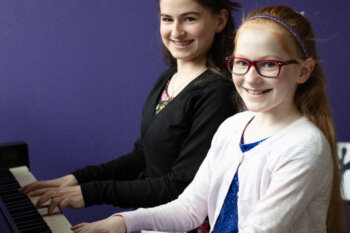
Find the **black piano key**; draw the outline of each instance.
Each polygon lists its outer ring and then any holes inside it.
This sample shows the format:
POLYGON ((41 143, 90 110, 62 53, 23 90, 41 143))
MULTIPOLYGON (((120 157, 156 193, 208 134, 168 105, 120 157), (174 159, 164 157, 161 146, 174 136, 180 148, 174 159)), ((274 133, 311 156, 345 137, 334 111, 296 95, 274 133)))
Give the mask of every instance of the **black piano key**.
POLYGON ((22 222, 16 223, 16 225, 20 231, 21 232, 25 230, 40 229, 50 230, 46 224, 43 224, 41 223, 39 218, 32 218, 30 222, 22 222), (34 223, 36 224, 31 224, 34 223))
POLYGON ((52 231, 51 230, 44 227, 36 227, 38 228, 33 228, 23 229, 21 230, 20 228, 20 233, 52 233, 52 231))
POLYGON ((7 190, 6 192, 3 192, 0 194, 2 198, 6 198, 14 195, 23 195, 25 194, 15 192, 11 190, 7 190))
POLYGON ((18 201, 14 203, 8 203, 7 208, 14 208, 24 206, 29 205, 33 206, 32 202, 29 200, 30 201, 26 200, 22 200, 24 201, 18 201))
POLYGON ((22 229, 20 232, 22 233, 22 230, 24 229, 28 229, 29 226, 30 228, 31 229, 34 227, 30 227, 31 225, 35 224, 35 231, 32 232, 41 232, 43 231, 39 230, 40 229, 50 230, 47 232, 51 232, 51 231, 44 220, 43 219, 41 215, 34 209, 35 210, 24 214, 19 213, 14 215, 10 213, 15 223, 19 229, 22 229))
POLYGON ((24 208, 31 208, 33 207, 32 203, 25 203, 22 205, 20 205, 8 207, 8 210, 12 212, 13 211, 19 211, 24 208))
POLYGON ((32 209, 25 208, 20 211, 9 211, 11 215, 11 216, 16 217, 24 216, 28 216, 28 215, 32 216, 36 214, 36 211, 31 208, 32 209))
POLYGON ((42 233, 47 232, 52 233, 52 231, 47 231, 44 229, 29 229, 27 230, 20 230, 20 233, 42 233))
POLYGON ((4 185, 0 188, 0 192, 1 194, 5 192, 13 192, 17 191, 19 187, 17 185, 3 184, 1 185, 4 185))
POLYGON ((25 224, 17 225, 19 229, 19 230, 23 230, 36 229, 46 227, 44 226, 38 222, 30 221, 32 222, 28 222, 25 224))
POLYGON ((27 196, 23 194, 18 192, 18 190, 20 187, 16 179, 9 170, 5 171, 2 169, 0 169, 0 196, 4 203, 7 209, 15 223, 20 233, 52 233, 48 226, 36 209, 30 200, 27 196))
POLYGON ((34 218, 34 220, 39 218, 40 217, 36 217, 32 218, 34 217, 30 218, 26 219, 28 220, 23 220, 23 219, 22 217, 22 221, 18 222, 21 223, 18 225, 23 225, 24 226, 29 224, 33 222, 33 220, 34 218))
POLYGON ((16 224, 18 228, 18 229, 22 230, 26 229, 41 228, 49 229, 48 227, 40 222, 40 218, 30 218, 25 221, 21 221, 17 223, 16 224))

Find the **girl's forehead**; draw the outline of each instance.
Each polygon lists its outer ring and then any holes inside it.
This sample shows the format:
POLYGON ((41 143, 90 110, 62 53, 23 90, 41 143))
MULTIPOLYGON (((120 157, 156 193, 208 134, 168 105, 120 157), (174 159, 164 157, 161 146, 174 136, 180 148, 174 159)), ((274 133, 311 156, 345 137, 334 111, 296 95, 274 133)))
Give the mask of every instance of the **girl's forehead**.
POLYGON ((181 12, 191 10, 189 11, 196 9, 196 10, 204 8, 194 0, 175 0, 177 1, 171 0, 160 0, 159 3, 160 8, 161 12, 167 13, 168 12, 181 12))
POLYGON ((269 24, 253 23, 248 22, 241 26, 236 36, 235 55, 239 54, 248 56, 257 57, 271 56, 278 57, 288 57, 288 48, 286 48, 286 42, 283 37, 283 33, 281 33, 276 25, 268 23, 269 24))
POLYGON ((253 20, 251 21, 245 22, 238 30, 239 32, 248 30, 252 31, 256 30, 257 31, 265 31, 266 33, 270 33, 278 31, 280 32, 281 28, 280 25, 279 25, 272 21, 265 21, 267 20, 261 21, 257 20, 253 20))

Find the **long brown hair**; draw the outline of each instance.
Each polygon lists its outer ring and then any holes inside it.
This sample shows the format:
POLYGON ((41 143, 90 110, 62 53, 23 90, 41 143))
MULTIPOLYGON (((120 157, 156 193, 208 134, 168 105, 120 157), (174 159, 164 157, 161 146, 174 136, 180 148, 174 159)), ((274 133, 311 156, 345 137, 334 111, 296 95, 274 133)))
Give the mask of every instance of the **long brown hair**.
MULTIPOLYGON (((208 9, 214 14, 219 14, 222 9, 226 9, 229 13, 227 22, 226 26, 220 33, 216 33, 213 43, 208 55, 208 62, 207 66, 215 69, 226 76, 231 77, 230 72, 226 68, 225 57, 231 55, 233 50, 235 33, 235 26, 233 17, 232 12, 237 10, 240 6, 239 2, 235 2, 230 0, 195 0, 195 2, 208 9)), ((172 66, 176 66, 176 60, 171 54, 169 50, 163 45, 162 48, 162 52, 163 58, 166 64, 172 66)), ((159 2, 162 0, 158 0, 158 4, 159 2)))
MULTIPOLYGON (((340 233, 345 232, 346 228, 344 206, 344 202, 341 196, 341 177, 338 160, 336 141, 336 135, 329 105, 328 96, 326 91, 325 76, 318 58, 314 34, 310 23, 304 16, 287 6, 272 6, 259 9, 249 14, 246 18, 256 15, 264 14, 276 17, 287 23, 300 37, 305 45, 307 51, 308 57, 306 56, 297 40, 287 29, 280 25, 281 29, 280 32, 284 38, 287 36, 293 40, 295 45, 293 48, 297 48, 297 54, 298 58, 303 60, 311 57, 315 62, 315 66, 308 80, 304 83, 298 85, 294 96, 294 102, 301 113, 305 116, 323 132, 329 143, 331 148, 333 164, 333 179, 331 191, 330 203, 328 208, 326 228, 327 233, 340 233)), ((276 23, 272 20, 264 18, 256 18, 251 21, 261 22, 276 23)))

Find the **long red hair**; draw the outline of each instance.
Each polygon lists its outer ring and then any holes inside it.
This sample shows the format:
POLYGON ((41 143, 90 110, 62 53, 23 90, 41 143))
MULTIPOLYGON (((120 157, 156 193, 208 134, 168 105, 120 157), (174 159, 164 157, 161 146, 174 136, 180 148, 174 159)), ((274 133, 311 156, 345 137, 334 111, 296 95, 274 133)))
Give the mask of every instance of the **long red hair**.
MULTIPOLYGON (((265 14, 277 17, 288 24, 298 33, 305 45, 309 56, 315 61, 315 66, 308 80, 304 83, 298 85, 294 96, 294 102, 301 113, 320 129, 327 138, 331 148, 333 163, 333 178, 329 208, 328 208, 326 228, 327 233, 341 233, 346 231, 346 227, 344 207, 344 202, 341 196, 341 174, 338 165, 338 160, 336 140, 336 135, 329 105, 328 96, 326 91, 325 76, 318 58, 314 34, 311 26, 309 22, 304 16, 287 6, 272 6, 259 9, 249 14, 246 18, 256 15, 265 14)), ((299 43, 285 27, 272 20, 264 18, 257 18, 250 20, 256 23, 273 23, 280 27, 279 32, 283 38, 289 37, 287 41, 294 40, 293 51, 297 53, 298 58, 303 60, 307 59, 299 43)), ((239 29, 237 34, 239 36, 239 29)))

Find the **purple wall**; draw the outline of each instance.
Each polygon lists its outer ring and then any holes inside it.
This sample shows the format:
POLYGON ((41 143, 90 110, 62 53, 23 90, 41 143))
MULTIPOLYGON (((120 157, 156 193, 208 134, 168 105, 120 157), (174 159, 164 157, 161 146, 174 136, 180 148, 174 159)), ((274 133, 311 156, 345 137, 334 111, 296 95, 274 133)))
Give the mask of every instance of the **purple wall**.
MULTIPOLYGON (((106 0, 102 1, 82 0, 30 0, 0 0, 0 31, 0 91, 2 98, 0 98, 0 142, 26 140, 29 144, 31 168, 38 179, 48 179, 60 176, 88 164, 94 164, 113 159, 130 150, 139 133, 141 109, 148 93, 159 74, 165 67, 160 56, 160 42, 158 28, 158 9, 156 0, 148 1, 106 0)), ((314 26, 329 82, 328 85, 339 141, 350 141, 348 121, 350 114, 348 89, 350 85, 348 58, 350 35, 350 17, 348 11, 350 4, 348 0, 327 1, 323 0, 313 1, 309 0, 290 2, 278 0, 274 1, 244 1, 243 5, 246 11, 266 5, 287 3, 299 11, 304 11, 314 26)), ((106 217, 117 210, 110 206, 100 206, 77 210, 65 209, 65 214, 73 225, 82 221, 91 221, 106 217)))

